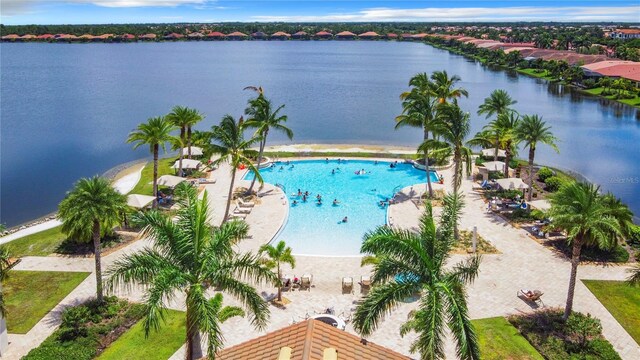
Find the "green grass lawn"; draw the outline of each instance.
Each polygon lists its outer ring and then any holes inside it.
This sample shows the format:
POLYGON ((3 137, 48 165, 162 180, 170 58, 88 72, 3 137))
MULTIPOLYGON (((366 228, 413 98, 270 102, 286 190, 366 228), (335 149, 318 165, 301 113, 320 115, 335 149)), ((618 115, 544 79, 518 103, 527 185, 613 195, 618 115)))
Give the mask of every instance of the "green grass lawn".
POLYGON ((636 287, 632 287, 621 281, 582 280, 587 287, 598 299, 638 344, 640 344, 640 288, 636 287))
POLYGON ((604 89, 603 87, 598 87, 596 88, 589 89, 583 90, 583 91, 592 95, 595 95, 604 97, 608 99, 623 103, 629 105, 633 106, 640 107, 640 96, 635 96, 634 98, 628 99, 614 99, 614 96, 612 95, 605 96, 601 95, 604 89))
POLYGON ((538 359, 542 360, 543 358, 533 346, 521 335, 517 329, 513 326, 503 317, 495 317, 491 318, 481 319, 472 321, 478 335, 481 353, 483 359, 493 359, 498 360, 509 359, 513 360, 518 359, 538 359))
POLYGON ((185 324, 186 317, 184 312, 169 310, 166 316, 166 323, 163 323, 159 331, 151 331, 148 338, 145 338, 143 320, 140 321, 123 334, 104 351, 97 359, 104 360, 134 359, 159 360, 166 360, 184 344, 186 335, 185 324))
MULTIPOLYGON (((153 161, 149 161, 145 166, 142 171, 140 180, 136 185, 130 192, 130 194, 152 195, 153 190, 153 186, 151 183, 153 179, 153 161)), ((159 159, 158 173, 158 177, 169 174, 174 175, 175 171, 171 167, 175 162, 175 158, 172 157, 170 158, 159 159)))
POLYGON ((14 271, 9 272, 9 278, 3 282, 4 297, 7 308, 7 320, 8 332, 13 333, 25 334, 54 307, 84 280, 90 274, 85 272, 54 272, 32 271, 14 271))
POLYGON ((537 69, 529 68, 525 68, 527 69, 518 69, 517 72, 525 74, 531 76, 548 80, 552 81, 557 80, 552 77, 549 74, 547 70, 543 70, 543 72, 537 72, 537 69))
POLYGON ((12 241, 4 245, 9 251, 9 253, 12 257, 33 256, 47 256, 55 252, 59 245, 67 238, 66 235, 61 232, 61 225, 53 228, 29 235, 12 241))

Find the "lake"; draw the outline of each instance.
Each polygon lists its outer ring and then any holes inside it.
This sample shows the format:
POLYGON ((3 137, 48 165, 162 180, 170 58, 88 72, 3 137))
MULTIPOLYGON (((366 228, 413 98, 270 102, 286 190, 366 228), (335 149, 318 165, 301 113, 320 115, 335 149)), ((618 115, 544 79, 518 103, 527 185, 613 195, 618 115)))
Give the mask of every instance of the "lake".
MULTIPOLYGON (((418 43, 349 41, 297 42, 237 42, 228 41, 124 44, 21 44, 1 43, 0 48, 0 134, 1 146, 0 222, 12 226, 54 211, 66 192, 78 178, 102 173, 119 164, 148 156, 146 147, 134 151, 125 141, 128 133, 147 118, 165 114, 177 104, 198 108, 208 116, 198 129, 210 128, 225 114, 240 116, 251 93, 242 89, 249 85, 261 85, 276 104, 283 104, 297 143, 333 143, 417 145, 422 135, 414 129, 394 130, 394 117, 402 111, 398 95, 406 89, 409 78, 416 73, 445 70, 462 78, 461 86, 469 90, 470 98, 461 100, 461 106, 472 114, 472 132, 479 130, 488 120, 476 115, 477 106, 496 88, 506 89, 518 102, 516 108, 521 114, 537 113, 547 121, 561 140, 559 156, 546 146, 539 146, 536 157, 537 162, 574 170, 623 198, 636 213, 640 212, 640 112, 633 108, 593 97, 588 97, 558 85, 485 67, 459 56, 418 43)), ((286 143, 284 136, 272 134, 270 144, 286 143)))

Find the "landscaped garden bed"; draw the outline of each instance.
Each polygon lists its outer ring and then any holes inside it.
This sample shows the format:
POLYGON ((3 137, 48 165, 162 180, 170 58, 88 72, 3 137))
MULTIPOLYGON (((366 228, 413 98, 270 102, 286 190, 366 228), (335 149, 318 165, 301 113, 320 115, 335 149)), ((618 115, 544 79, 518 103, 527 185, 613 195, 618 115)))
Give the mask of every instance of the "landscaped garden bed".
POLYGON ((520 332, 540 353, 545 359, 585 359, 616 360, 621 358, 609 342, 602 335, 602 328, 599 320, 587 315, 573 312, 566 323, 562 321, 563 309, 547 309, 524 315, 514 315, 508 318, 509 322, 517 328, 520 332))
POLYGON ((3 284, 4 299, 7 310, 7 322, 8 332, 13 333, 25 334, 87 277, 90 273, 84 272, 66 272, 22 271, 12 270, 3 284))

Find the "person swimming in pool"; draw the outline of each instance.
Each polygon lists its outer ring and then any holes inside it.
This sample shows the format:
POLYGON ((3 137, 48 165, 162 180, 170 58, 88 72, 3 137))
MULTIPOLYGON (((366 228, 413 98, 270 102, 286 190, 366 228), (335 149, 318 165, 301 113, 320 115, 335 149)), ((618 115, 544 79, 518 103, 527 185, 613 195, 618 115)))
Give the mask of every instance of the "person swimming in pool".
POLYGON ((284 170, 284 166, 281 166, 279 170, 284 170))
POLYGON ((317 194, 316 199, 321 200, 322 196, 319 194, 317 194))
POLYGON ((342 223, 347 223, 348 221, 348 217, 346 216, 342 219, 342 223))
POLYGON ((336 206, 340 203, 337 199, 334 199, 333 201, 333 205, 336 206))
POLYGON ((297 205, 298 204, 297 200, 293 200, 292 204, 295 205, 297 205))
POLYGON ((327 159, 326 157, 325 162, 328 163, 329 161, 328 157, 327 159))
POLYGON ((335 169, 332 169, 332 170, 331 174, 334 175, 335 175, 335 169))
POLYGON ((309 192, 307 190, 306 192, 305 190, 304 195, 308 197, 309 196, 309 192))
POLYGON ((323 199, 319 198, 317 200, 317 205, 322 205, 322 200, 323 199))
POLYGON ((302 201, 305 202, 307 202, 307 196, 305 195, 302 196, 302 201))
POLYGON ((297 194, 297 196, 302 196, 302 194, 301 189, 298 189, 297 194))

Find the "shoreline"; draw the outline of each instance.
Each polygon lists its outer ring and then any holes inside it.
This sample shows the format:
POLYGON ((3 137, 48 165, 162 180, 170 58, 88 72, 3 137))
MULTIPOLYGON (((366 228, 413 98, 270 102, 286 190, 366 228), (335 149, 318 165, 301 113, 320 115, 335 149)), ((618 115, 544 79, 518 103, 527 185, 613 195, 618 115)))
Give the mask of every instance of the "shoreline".
MULTIPOLYGON (((387 145, 349 144, 322 144, 315 143, 311 144, 302 144, 272 145, 265 148, 265 153, 285 153, 290 154, 295 157, 307 157, 318 156, 313 153, 342 153, 346 156, 356 153, 363 153, 363 158, 387 157, 392 158, 401 158, 405 156, 416 154, 415 148, 409 146, 387 145)), ((102 176, 106 177, 114 182, 121 180, 126 176, 132 175, 133 169, 139 166, 138 175, 149 161, 146 159, 139 159, 118 165, 104 172, 102 176)), ((48 214, 18 225, 10 227, 0 237, 0 244, 5 242, 5 238, 20 231, 28 230, 34 227, 50 221, 56 221, 56 211, 48 214)), ((534 166, 544 166, 562 171, 575 178, 579 181, 583 181, 592 182, 585 176, 573 170, 554 166, 535 163, 534 166)), ((640 217, 636 215, 633 217, 640 222, 640 217)), ((16 239, 20 237, 30 235, 26 234, 14 238, 16 239)), ((136 183, 131 188, 135 187, 136 183)))

